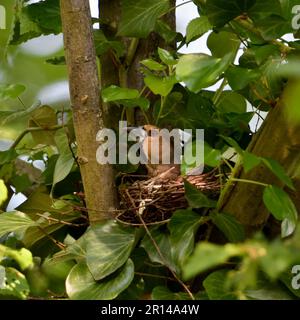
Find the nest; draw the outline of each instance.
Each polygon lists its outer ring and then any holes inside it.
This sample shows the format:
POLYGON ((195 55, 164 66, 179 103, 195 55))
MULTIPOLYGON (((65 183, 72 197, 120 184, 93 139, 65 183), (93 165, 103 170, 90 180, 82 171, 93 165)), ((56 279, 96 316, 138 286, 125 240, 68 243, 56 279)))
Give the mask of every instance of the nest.
MULTIPOLYGON (((128 184, 122 184, 119 190, 121 201, 121 213, 117 216, 117 220, 123 223, 138 226, 143 224, 152 225, 168 222, 175 210, 187 208, 188 204, 185 197, 184 180, 186 180, 209 197, 214 198, 218 197, 220 188, 219 181, 215 176, 215 170, 209 173, 193 176, 178 177, 176 180, 166 180, 159 176, 146 180, 136 180, 129 185, 128 184)), ((133 179, 138 179, 135 175, 133 179)))

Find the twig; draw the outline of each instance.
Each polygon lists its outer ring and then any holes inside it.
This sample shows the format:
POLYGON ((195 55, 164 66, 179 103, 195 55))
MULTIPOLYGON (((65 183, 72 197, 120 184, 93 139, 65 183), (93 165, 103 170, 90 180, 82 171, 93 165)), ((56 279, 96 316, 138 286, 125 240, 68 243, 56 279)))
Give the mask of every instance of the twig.
MULTIPOLYGON (((173 276, 177 281, 184 289, 193 301, 195 299, 192 293, 187 286, 176 274, 169 266, 158 245, 152 236, 147 226, 142 217, 142 216, 137 213, 137 215, 145 230, 150 239, 154 246, 163 263, 169 270, 173 276)), ((133 205, 134 207, 135 205, 134 201, 131 197, 127 189, 126 191, 127 195, 131 201, 133 205)))

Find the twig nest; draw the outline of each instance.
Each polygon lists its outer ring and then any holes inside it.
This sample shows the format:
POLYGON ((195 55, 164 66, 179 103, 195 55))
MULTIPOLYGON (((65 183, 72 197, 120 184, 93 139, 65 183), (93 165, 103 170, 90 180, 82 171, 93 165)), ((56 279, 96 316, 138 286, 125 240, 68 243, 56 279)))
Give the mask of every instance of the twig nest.
MULTIPOLYGON (((137 226, 141 224, 141 220, 138 215, 140 215, 145 223, 149 225, 161 224, 168 221, 176 210, 187 208, 188 204, 185 197, 184 180, 188 181, 198 189, 208 196, 214 198, 218 196, 220 187, 218 179, 215 176, 215 170, 209 173, 184 177, 180 176, 175 179, 169 180, 164 179, 160 176, 155 177, 147 180, 137 180, 129 185, 123 183, 119 189, 121 200, 121 213, 117 216, 117 220, 123 223, 137 226)), ((139 178, 135 175, 135 179, 139 178)))

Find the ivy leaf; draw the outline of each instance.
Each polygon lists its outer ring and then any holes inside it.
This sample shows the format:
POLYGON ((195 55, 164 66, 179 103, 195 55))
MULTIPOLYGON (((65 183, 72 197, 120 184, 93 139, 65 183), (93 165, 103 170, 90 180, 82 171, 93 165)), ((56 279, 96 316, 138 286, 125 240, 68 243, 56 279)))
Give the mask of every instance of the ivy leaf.
POLYGON ((229 112, 238 113, 245 113, 247 110, 247 103, 244 97, 241 95, 233 91, 223 91, 219 100, 219 101, 216 106, 219 112, 224 113, 231 113, 229 112))
POLYGON ((146 60, 142 60, 140 63, 147 67, 149 69, 155 71, 162 71, 166 69, 166 66, 163 65, 157 62, 152 59, 144 59, 146 60))
POLYGON ((119 103, 126 107, 131 108, 139 107, 144 110, 148 110, 150 106, 150 102, 147 98, 141 97, 141 98, 125 100, 120 100, 119 103))
POLYGON ((8 191, 6 186, 3 180, 1 178, 0 181, 0 208, 1 206, 7 199, 8 195, 8 191))
POLYGON ((150 32, 154 30, 156 21, 157 19, 168 11, 169 7, 169 0, 154 0, 150 1, 146 0, 122 0, 122 15, 119 27, 118 34, 120 36, 134 37, 141 38, 146 38, 150 32))
POLYGON ((223 246, 213 244, 204 242, 197 244, 194 252, 187 261, 183 268, 183 273, 184 279, 188 280, 189 279, 209 269, 219 265, 226 262, 232 257, 242 254, 242 250, 237 245, 231 244, 227 244, 223 246))
POLYGON ((0 298, 1 296, 8 297, 6 296, 13 297, 20 299, 26 299, 30 293, 30 289, 27 281, 25 276, 19 271, 14 268, 8 267, 10 268, 4 268, 4 267, 0 265, 0 275, 2 272, 2 277, 4 278, 5 276, 5 281, 4 281, 1 286, 1 281, 0 284, 0 298))
POLYGON ((219 270, 214 272, 207 276, 203 282, 203 285, 210 300, 237 300, 237 297, 235 293, 230 291, 226 288, 226 280, 228 272, 228 270, 224 269, 223 270, 219 270))
POLYGON ((17 211, 12 211, 14 212, 6 212, 1 214, 0 217, 0 237, 1 237, 11 232, 19 233, 23 233, 30 227, 36 226, 39 224, 38 223, 29 218, 27 215, 21 212, 17 211))
POLYGON ((35 22, 38 26, 46 31, 47 29, 47 33, 53 33, 57 34, 61 32, 61 24, 60 9, 59 0, 47 0, 40 2, 31 4, 25 7, 27 13, 31 20, 35 22))
POLYGON ((160 95, 165 97, 166 96, 172 91, 173 87, 177 81, 175 76, 162 77, 156 76, 152 74, 148 73, 144 79, 145 83, 154 94, 160 95))
POLYGON ((19 97, 25 90, 27 88, 23 85, 19 84, 9 84, 5 85, 0 85, 0 99, 4 99, 2 100, 9 99, 15 99, 19 97))
POLYGON ((101 95, 102 93, 102 98, 105 103, 113 101, 123 100, 136 99, 139 97, 139 91, 135 89, 123 88, 113 85, 110 86, 102 90, 101 95))
POLYGON ((259 165, 262 161, 262 158, 255 155, 246 151, 244 151, 243 154, 243 164, 245 172, 247 173, 255 167, 259 165))
POLYGON ((289 187, 290 189, 295 190, 295 188, 291 179, 286 173, 284 168, 275 160, 270 158, 262 158, 263 163, 267 166, 266 167, 270 169, 277 177, 279 179, 289 187))
POLYGON ((254 81, 259 78, 260 74, 261 73, 257 70, 253 69, 249 69, 236 66, 230 66, 226 72, 226 76, 228 80, 228 82, 230 86, 233 90, 239 90, 243 89, 250 83, 254 81))
POLYGON ((183 55, 179 60, 176 70, 176 74, 179 81, 183 81, 192 92, 197 93, 202 89, 210 86, 214 84, 218 79, 221 74, 227 69, 229 65, 232 60, 232 55, 231 53, 222 58, 215 58, 207 55, 201 54, 191 54, 183 55))
POLYGON ((164 49, 160 48, 158 48, 158 54, 161 61, 167 65, 172 66, 177 64, 177 60, 175 59, 174 58, 170 52, 164 49))
POLYGON ((213 25, 217 27, 221 27, 238 16, 248 12, 247 11, 256 3, 256 0, 209 0, 206 5, 207 15, 209 20, 213 25))
POLYGON ((52 194, 55 186, 57 183, 65 179, 71 171, 75 161, 72 153, 70 149, 68 138, 64 130, 63 129, 56 131, 55 137, 55 141, 58 147, 59 151, 59 156, 55 165, 53 177, 53 181, 51 193, 52 194))
POLYGON ((135 240, 135 230, 132 228, 124 228, 113 221, 103 223, 93 226, 88 232, 86 239, 86 254, 87 264, 91 273, 96 280, 102 279, 116 271, 119 268, 126 262, 133 248, 135 240))
POLYGON ((31 252, 25 248, 22 248, 18 250, 10 248, 0 244, 0 261, 4 258, 8 257, 16 261, 19 265, 22 270, 24 270, 30 266, 31 266, 33 262, 33 258, 31 252))
POLYGON ((214 213, 209 216, 212 218, 212 222, 217 226, 219 230, 223 232, 226 237, 229 241, 234 243, 237 242, 241 242, 246 239, 245 238, 245 232, 243 226, 237 221, 235 217, 229 214, 223 213, 214 213))
POLYGON ((270 211, 277 220, 283 221, 281 231, 282 237, 286 237, 292 234, 296 227, 298 219, 298 215, 297 210, 293 202, 287 193, 280 188, 276 186, 272 185, 267 187, 264 189, 263 198, 264 203, 269 211, 270 211))
POLYGON ((134 266, 132 261, 128 259, 124 266, 116 271, 116 272, 109 277, 104 279, 100 281, 96 281, 93 277, 86 264, 82 262, 74 266, 70 272, 66 280, 66 290, 68 295, 70 299, 75 300, 111 300, 115 298, 130 285, 134 277, 134 266))
POLYGON ((108 40, 104 34, 105 33, 101 30, 97 29, 98 30, 94 30, 94 38, 96 53, 99 57, 105 53, 110 49, 113 49, 116 53, 118 57, 120 57, 124 54, 125 50, 124 44, 120 41, 118 41, 108 40))
POLYGON ((209 36, 207 40, 207 45, 211 52, 214 57, 221 58, 225 56, 230 53, 232 54, 233 59, 236 53, 239 48, 241 42, 239 38, 234 34, 230 32, 224 31, 222 31, 217 33, 216 32, 212 32, 209 36))
POLYGON ((157 20, 156 23, 154 31, 160 35, 167 43, 172 43, 176 37, 177 37, 178 33, 172 29, 170 27, 167 23, 162 20, 157 20))
POLYGON ((204 34, 213 28, 209 21, 207 17, 208 16, 201 16, 190 21, 187 27, 186 32, 186 42, 187 44, 199 38, 204 34))
POLYGON ((273 14, 273 15, 268 16, 263 18, 256 23, 261 32, 262 35, 265 40, 271 40, 279 38, 285 34, 291 32, 292 32, 291 22, 287 20, 283 17, 282 16, 273 14))
POLYGON ((184 181, 185 193, 186 198, 188 201, 189 205, 193 208, 212 208, 216 206, 216 201, 211 200, 193 185, 186 181, 184 181))
POLYGON ((172 246, 169 235, 163 232, 158 229, 153 229, 155 230, 151 230, 151 235, 154 240, 158 246, 160 252, 163 256, 163 259, 158 252, 151 239, 146 235, 142 241, 141 245, 146 251, 149 257, 152 262, 156 262, 166 266, 174 271, 174 272, 179 273, 179 268, 174 260, 172 246))
POLYGON ((173 215, 168 225, 168 228, 170 232, 170 237, 171 243, 174 249, 174 253, 173 256, 175 260, 180 265, 182 265, 186 259, 192 252, 194 248, 194 242, 195 234, 202 221, 203 218, 198 214, 189 209, 185 210, 177 210, 173 215))

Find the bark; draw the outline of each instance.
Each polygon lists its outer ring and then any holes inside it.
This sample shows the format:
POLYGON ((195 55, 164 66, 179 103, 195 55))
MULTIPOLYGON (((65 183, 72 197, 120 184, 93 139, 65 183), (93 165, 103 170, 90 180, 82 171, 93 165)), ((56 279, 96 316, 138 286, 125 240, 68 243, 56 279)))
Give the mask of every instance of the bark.
POLYGON ((100 165, 96 160, 96 151, 99 146, 96 140, 96 135, 99 130, 106 127, 105 118, 105 112, 107 112, 100 103, 99 86, 99 81, 93 37, 89 2, 85 0, 62 0, 60 1, 66 60, 68 68, 71 100, 73 112, 73 118, 77 144, 78 148, 78 162, 80 167, 89 217, 91 223, 110 217, 117 204, 116 191, 114 181, 114 173, 111 165, 100 165))
MULTIPOLYGON (((285 89, 281 99, 275 108, 270 111, 262 127, 249 146, 248 151, 258 156, 268 157, 278 161, 282 165, 293 180, 296 190, 296 192, 285 188, 292 198, 299 211, 300 209, 300 176, 299 172, 300 154, 300 118, 291 119, 291 112, 295 107, 295 102, 290 99, 299 95, 299 83, 295 82, 290 82, 285 89)), ((263 187, 251 184, 238 182, 232 188, 225 199, 221 211, 233 214, 245 227, 248 235, 262 228, 268 219, 269 213, 265 207, 262 198, 263 187)), ((282 184, 263 164, 246 173, 239 167, 237 178, 262 182, 269 184, 275 184, 282 187, 282 184)))

